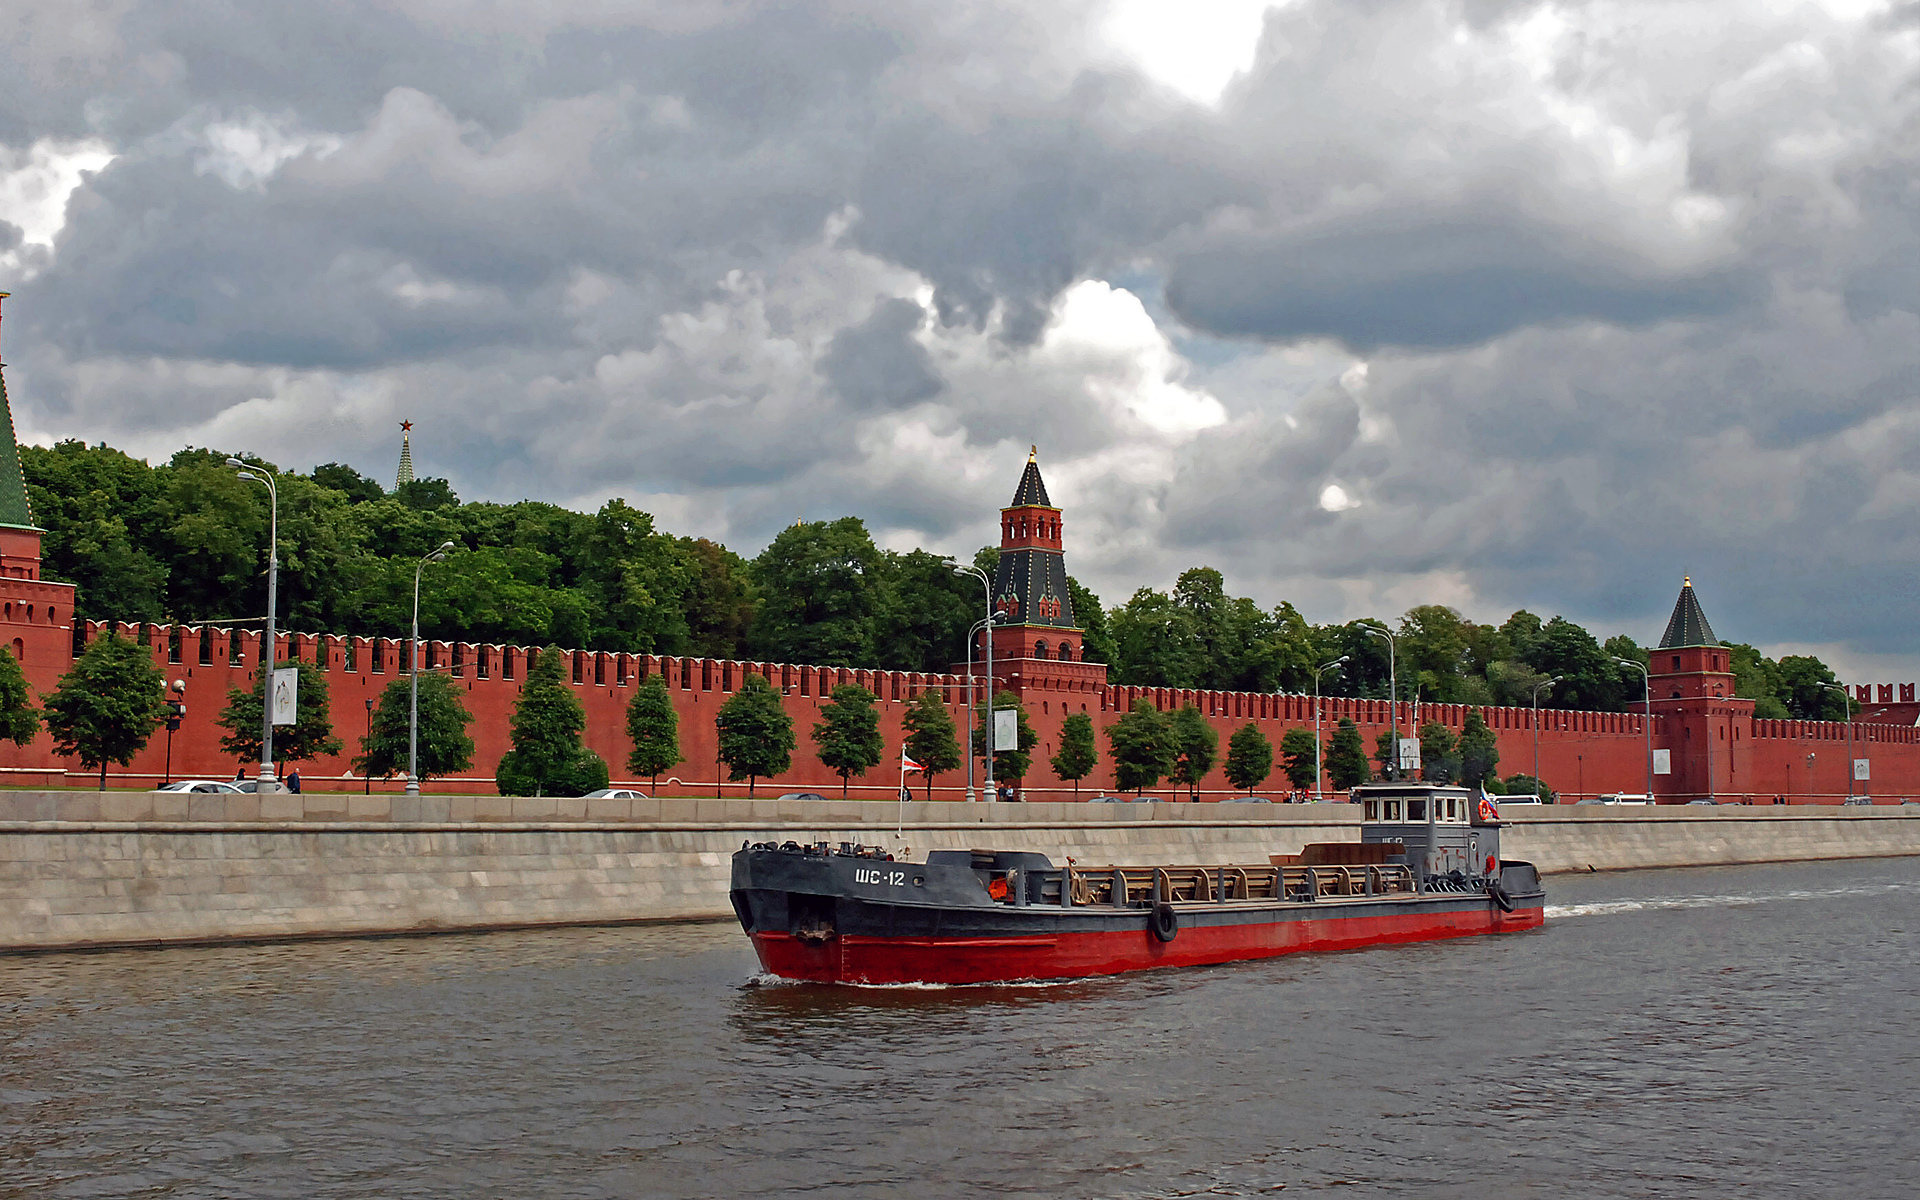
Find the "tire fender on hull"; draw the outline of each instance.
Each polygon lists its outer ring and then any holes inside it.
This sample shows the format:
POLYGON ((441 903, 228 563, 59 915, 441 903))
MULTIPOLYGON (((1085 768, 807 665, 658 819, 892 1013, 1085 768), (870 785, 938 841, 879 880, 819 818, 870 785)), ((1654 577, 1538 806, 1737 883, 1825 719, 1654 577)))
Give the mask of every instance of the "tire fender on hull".
POLYGON ((1177 913, 1171 904, 1165 902, 1155 903, 1150 920, 1150 928, 1155 938, 1162 943, 1171 943, 1179 932, 1179 919, 1177 913))
POLYGON ((1487 889, 1488 896, 1502 913, 1512 913, 1515 907, 1513 899, 1498 882, 1489 882, 1487 889))

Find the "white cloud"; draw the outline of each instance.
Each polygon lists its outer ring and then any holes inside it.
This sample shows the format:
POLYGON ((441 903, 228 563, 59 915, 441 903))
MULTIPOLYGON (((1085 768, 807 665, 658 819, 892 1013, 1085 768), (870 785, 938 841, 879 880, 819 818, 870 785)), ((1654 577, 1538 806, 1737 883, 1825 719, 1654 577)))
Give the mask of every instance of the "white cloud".
POLYGON ((1234 77, 1251 67, 1267 11, 1290 0, 1117 0, 1109 11, 1102 31, 1109 42, 1155 80, 1201 104, 1214 104, 1234 77))
POLYGON ((116 156, 104 141, 97 139, 67 140, 41 137, 21 151, 0 144, 0 219, 20 229, 20 246, 0 254, 0 270, 18 270, 24 265, 21 251, 29 247, 51 248, 66 223, 67 200, 81 183, 84 173, 104 169, 116 156))

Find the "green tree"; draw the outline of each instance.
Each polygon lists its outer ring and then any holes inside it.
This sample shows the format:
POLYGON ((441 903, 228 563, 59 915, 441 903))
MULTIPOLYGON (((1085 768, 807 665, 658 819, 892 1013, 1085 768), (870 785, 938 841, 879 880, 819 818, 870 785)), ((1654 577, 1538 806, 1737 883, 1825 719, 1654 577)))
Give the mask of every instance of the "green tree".
POLYGON ((1229 738, 1227 758, 1224 767, 1225 776, 1233 786, 1249 793, 1270 776, 1274 761, 1273 746, 1254 723, 1248 722, 1229 738))
MULTIPOLYGON (((315 664, 305 661, 293 662, 281 661, 278 668, 298 667, 295 724, 274 728, 274 756, 277 761, 300 762, 340 753, 343 743, 333 735, 327 676, 315 664)), ((244 762, 258 762, 261 753, 265 690, 271 673, 257 669, 251 690, 228 688, 227 705, 215 722, 228 733, 219 740, 222 751, 244 762)))
POLYGON ((1458 740, 1449 728, 1440 722, 1427 722, 1419 731, 1423 778, 1431 782, 1448 783, 1458 778, 1461 766, 1458 750, 1458 740))
POLYGON ((1282 740, 1281 751, 1284 772, 1294 789, 1317 791, 1320 785, 1316 777, 1320 759, 1318 743, 1313 731, 1303 726, 1288 729, 1282 740))
POLYGON ((752 564, 751 573, 761 601, 749 640, 757 655, 765 661, 798 662, 840 666, 873 666, 876 646, 875 614, 883 608, 882 557, 859 518, 848 517, 829 522, 797 523, 782 530, 752 564))
POLYGON ((360 503, 385 498, 385 489, 376 481, 363 475, 349 465, 335 462, 316 466, 310 476, 318 486, 341 492, 352 503, 360 503))
MULTIPOLYGON (((421 780, 448 776, 471 769, 476 745, 465 729, 474 719, 464 706, 456 682, 443 673, 433 672, 420 675, 418 694, 418 773, 421 780)), ((387 778, 407 773, 409 758, 409 714, 411 694, 408 677, 403 676, 388 683, 381 691, 372 715, 370 733, 360 738, 361 753, 352 760, 352 769, 363 776, 387 778)))
POLYGON ((32 695, 21 667, 8 648, 0 647, 0 737, 24 746, 31 742, 40 728, 41 714, 32 704, 32 695))
POLYGON ((723 546, 706 539, 682 538, 679 543, 688 566, 687 585, 682 598, 690 654, 718 658, 736 658, 744 645, 755 614, 755 600, 746 562, 723 546))
MULTIPOLYGON (((1020 782, 1031 766, 1031 751, 1038 738, 1017 695, 1006 690, 994 694, 991 707, 994 711, 1010 710, 1016 713, 1017 732, 1016 749, 996 751, 993 757, 993 772, 996 783, 1003 781, 1020 782)), ((977 756, 985 756, 989 744, 987 726, 984 722, 974 731, 974 751, 977 756)))
POLYGON ((843 798, 847 797, 850 775, 865 773, 880 762, 884 754, 884 744, 879 728, 879 715, 874 706, 878 696, 858 685, 844 684, 834 688, 827 703, 821 709, 822 720, 813 726, 812 733, 818 759, 842 778, 843 798))
POLYGON ((748 674, 735 694, 721 707, 716 718, 720 760, 728 766, 730 780, 748 779, 751 798, 759 777, 776 775, 788 770, 796 743, 791 720, 780 699, 763 675, 748 674))
POLYGON ((1493 776, 1499 761, 1499 753, 1496 736, 1478 711, 1468 713, 1459 741, 1460 781, 1468 786, 1483 785, 1493 776))
POLYGON ((1504 782, 1504 791, 1500 794, 1517 795, 1537 795, 1543 804, 1557 804, 1557 793, 1535 777, 1524 774, 1517 774, 1507 778, 1504 782))
POLYGON ((107 763, 125 766, 143 748, 166 713, 163 674, 152 664, 149 650, 110 632, 91 643, 50 695, 43 697, 46 725, 53 737, 55 754, 77 757, 85 767, 100 769, 100 790, 105 791, 107 763))
POLYGON ((1156 784, 1173 771, 1175 754, 1169 721, 1144 698, 1134 700, 1131 710, 1107 729, 1110 752, 1115 766, 1116 786, 1121 790, 1133 790, 1137 793, 1156 784))
POLYGON ((1083 630, 1082 648, 1083 662, 1112 663, 1116 655, 1114 641, 1108 625, 1107 616, 1098 596, 1069 575, 1068 586, 1075 620, 1083 630))
POLYGON ((922 769, 929 802, 934 776, 956 769, 962 762, 955 725, 939 691, 925 690, 909 704, 903 716, 906 752, 922 769))
POLYGON ((1079 781, 1091 773, 1099 758, 1094 727, 1090 716, 1085 713, 1072 713, 1062 722, 1059 752, 1052 757, 1050 762, 1058 778, 1074 783, 1074 795, 1077 800, 1079 781))
POLYGON ((1139 686, 1196 687, 1203 664, 1201 647, 1194 625, 1194 614, 1167 595, 1149 588, 1141 588, 1122 606, 1106 614, 1115 652, 1114 682, 1139 686))
POLYGON ((968 628, 979 615, 981 596, 978 580, 955 572, 953 559, 916 549, 905 554, 887 553, 881 557, 882 604, 875 623, 876 659, 891 669, 945 673, 964 653, 968 628))
POLYGON ((584 706, 562 677, 562 655, 557 647, 550 646, 540 653, 522 685, 510 723, 511 747, 496 767, 496 782, 501 795, 542 796, 580 796, 608 785, 608 770, 604 761, 582 744, 586 723, 584 706))
POLYGON ((1171 779, 1177 784, 1189 786, 1189 801, 1195 800, 1197 785, 1211 771, 1217 756, 1218 734, 1200 710, 1192 705, 1186 705, 1174 713, 1169 723, 1175 754, 1175 764, 1171 779))
POLYGON ((1832 670, 1814 656, 1786 656, 1778 661, 1778 677, 1783 694, 1779 697, 1794 719, 1837 721, 1846 719, 1855 709, 1853 699, 1832 687, 1839 682, 1832 670))
POLYGON ((636 774, 649 777, 656 791, 660 773, 684 760, 677 734, 678 719, 662 675, 652 675, 637 689, 627 709, 627 728, 632 747, 628 757, 628 768, 636 774))
POLYGON ((1328 774, 1334 787, 1339 790, 1347 790, 1369 781, 1370 773, 1363 741, 1358 729, 1350 718, 1342 718, 1330 737, 1325 763, 1328 774))

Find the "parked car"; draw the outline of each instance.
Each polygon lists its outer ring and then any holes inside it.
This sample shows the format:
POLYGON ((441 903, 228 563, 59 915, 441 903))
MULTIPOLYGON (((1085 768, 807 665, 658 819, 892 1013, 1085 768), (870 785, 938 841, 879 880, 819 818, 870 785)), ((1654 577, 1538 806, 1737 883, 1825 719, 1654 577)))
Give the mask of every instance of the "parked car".
POLYGON ((1539 805, 1543 803, 1541 797, 1536 794, 1512 794, 1487 797, 1497 805, 1539 805))
POLYGON ((1654 803, 1651 797, 1644 794, 1626 794, 1607 794, 1577 801, 1575 805, 1650 805, 1654 803))
POLYGON ((1234 796, 1223 798, 1220 803, 1240 803, 1269 804, 1274 803, 1270 798, 1255 796, 1234 796))
POLYGON ((648 795, 638 790, 614 788, 602 788, 586 794, 581 798, 596 799, 613 799, 617 800, 650 799, 648 795))
POLYGON ((1843 802, 1843 806, 1870 806, 1875 802, 1869 797, 1863 796, 1849 797, 1843 802))
POLYGON ((1718 802, 1714 800, 1705 798, 1691 800, 1687 802, 1687 806, 1718 806, 1718 802))
POLYGON ((236 794, 253 791, 258 784, 250 781, 245 787, 229 781, 197 780, 180 780, 161 786, 155 791, 171 793, 193 793, 236 794))
POLYGON ((780 801, 825 801, 826 797, 820 794, 807 792, 784 793, 776 798, 780 801))
POLYGON ((1145 796, 1121 796, 1106 795, 1094 797, 1087 802, 1092 803, 1127 803, 1154 802, 1156 798, 1145 796))

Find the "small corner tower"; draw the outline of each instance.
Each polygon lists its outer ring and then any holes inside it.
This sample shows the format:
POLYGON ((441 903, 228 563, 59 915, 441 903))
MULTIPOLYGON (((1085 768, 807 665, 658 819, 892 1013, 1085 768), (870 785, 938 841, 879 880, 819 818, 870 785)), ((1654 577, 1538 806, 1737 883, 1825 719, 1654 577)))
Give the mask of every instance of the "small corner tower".
POLYGON ((1005 686, 1017 691, 1038 686, 1073 686, 1066 681, 1104 685, 1106 666, 1084 661, 1083 632, 1077 625, 1064 560, 1061 510, 1052 504, 1038 466, 1034 446, 1010 504, 1002 510, 999 558, 994 580, 994 607, 1004 622, 994 630, 995 673, 1005 686))
POLYGON ((415 478, 411 459, 410 444, 410 432, 413 423, 409 420, 403 420, 400 424, 403 436, 396 478, 395 490, 406 484, 413 482, 415 478))
POLYGON ((1672 778, 1664 799, 1684 800, 1755 788, 1748 765, 1753 700, 1735 696, 1736 680, 1731 667, 1730 652, 1716 638, 1687 576, 1685 580, 1665 631, 1649 660, 1649 683, 1653 712, 1665 720, 1665 739, 1671 754, 1672 778))

